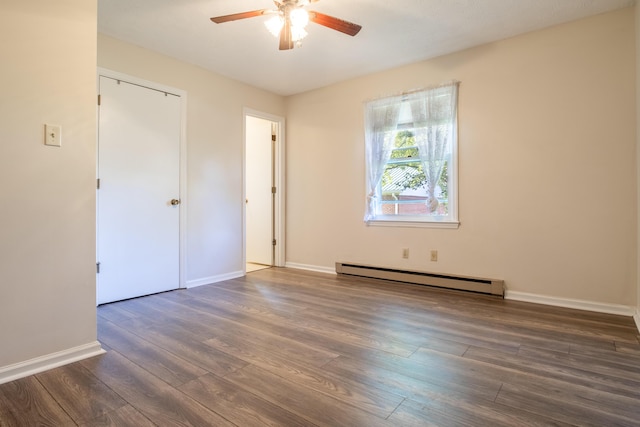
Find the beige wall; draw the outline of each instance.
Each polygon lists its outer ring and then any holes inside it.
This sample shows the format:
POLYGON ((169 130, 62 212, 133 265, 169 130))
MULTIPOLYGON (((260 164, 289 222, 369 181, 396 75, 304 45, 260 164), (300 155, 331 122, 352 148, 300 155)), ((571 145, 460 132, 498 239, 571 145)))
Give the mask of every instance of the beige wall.
POLYGON ((96 1, 86 0, 4 0, 0 17, 0 137, 0 273, 0 368, 34 358, 94 343, 96 339, 95 279, 95 142, 96 135, 95 102, 96 22, 96 1), (45 123, 62 125, 62 148, 43 146, 43 127, 45 123))
POLYGON ((331 268, 335 261, 349 261, 402 268, 502 278, 510 291, 628 306, 636 306, 636 145, 635 135, 634 12, 631 8, 544 30, 335 85, 288 98, 287 262, 331 268), (367 227, 363 222, 364 196, 363 102, 368 99, 441 83, 453 79, 460 79, 459 118, 459 207, 461 226, 458 230, 367 227), (429 250, 439 250, 439 262, 429 262, 429 250), (400 251, 410 247, 410 259, 402 260, 400 251))
POLYGON ((243 180, 242 166, 243 134, 243 106, 274 115, 284 116, 284 98, 240 83, 202 69, 100 34, 98 38, 98 66, 187 91, 187 120, 188 180, 187 205, 188 213, 187 236, 187 283, 201 283, 243 270, 242 238, 243 180))

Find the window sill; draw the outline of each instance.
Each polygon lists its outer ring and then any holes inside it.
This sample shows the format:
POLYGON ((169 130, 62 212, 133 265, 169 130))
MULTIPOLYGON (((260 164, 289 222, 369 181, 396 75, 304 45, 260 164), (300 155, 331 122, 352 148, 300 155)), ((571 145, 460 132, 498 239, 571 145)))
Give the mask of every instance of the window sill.
POLYGON ((454 229, 459 229, 460 221, 432 221, 408 219, 372 219, 364 222, 369 226, 394 227, 423 228, 454 229))

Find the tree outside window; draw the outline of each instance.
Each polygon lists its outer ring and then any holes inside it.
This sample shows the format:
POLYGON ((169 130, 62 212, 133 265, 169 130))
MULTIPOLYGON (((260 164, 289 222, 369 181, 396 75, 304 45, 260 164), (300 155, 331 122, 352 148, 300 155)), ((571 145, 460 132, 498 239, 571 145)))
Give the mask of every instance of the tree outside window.
POLYGON ((397 133, 394 146, 380 183, 380 192, 382 196, 382 214, 387 215, 448 215, 448 160, 444 160, 441 174, 435 186, 435 197, 431 198, 428 192, 429 182, 419 155, 419 149, 416 145, 414 135, 411 131, 405 130, 397 133))

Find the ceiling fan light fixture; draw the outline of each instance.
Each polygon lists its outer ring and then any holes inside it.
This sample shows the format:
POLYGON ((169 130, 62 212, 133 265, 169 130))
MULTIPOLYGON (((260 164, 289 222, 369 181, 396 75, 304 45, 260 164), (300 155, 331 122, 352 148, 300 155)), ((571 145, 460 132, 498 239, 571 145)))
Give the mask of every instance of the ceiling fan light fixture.
MULTIPOLYGON (((309 21, 308 13, 303 9, 295 9, 290 13, 291 29, 291 37, 293 42, 298 42, 305 38, 308 34, 305 28, 309 21)), ((280 14, 272 17, 265 21, 265 26, 272 35, 277 38, 279 37, 284 23, 284 16, 280 14)))
POLYGON ((308 35, 307 31, 303 28, 292 25, 291 30, 291 37, 294 42, 299 42, 308 35))
POLYGON ((275 37, 279 37, 280 32, 284 24, 284 18, 280 15, 276 15, 265 21, 265 25, 268 31, 275 37))
POLYGON ((289 17, 291 21, 291 25, 294 27, 298 27, 304 30, 304 28, 308 25, 309 21, 309 14, 305 9, 301 8, 296 8, 291 11, 289 17))

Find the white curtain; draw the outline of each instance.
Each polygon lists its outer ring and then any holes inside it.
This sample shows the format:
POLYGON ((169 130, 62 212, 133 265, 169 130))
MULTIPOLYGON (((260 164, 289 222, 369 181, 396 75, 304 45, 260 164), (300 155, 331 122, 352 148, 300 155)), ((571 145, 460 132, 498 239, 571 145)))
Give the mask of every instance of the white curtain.
POLYGON ((451 140, 455 135, 456 125, 458 82, 451 84, 410 94, 405 98, 410 104, 413 122, 415 140, 427 181, 427 199, 426 204, 429 212, 435 212, 439 204, 435 193, 436 187, 440 179, 447 156, 452 146, 451 140))
POLYGON ((371 101, 365 105, 365 151, 367 170, 367 189, 368 193, 366 207, 365 222, 374 218, 380 201, 377 189, 394 145, 401 102, 402 98, 400 96, 371 101))

